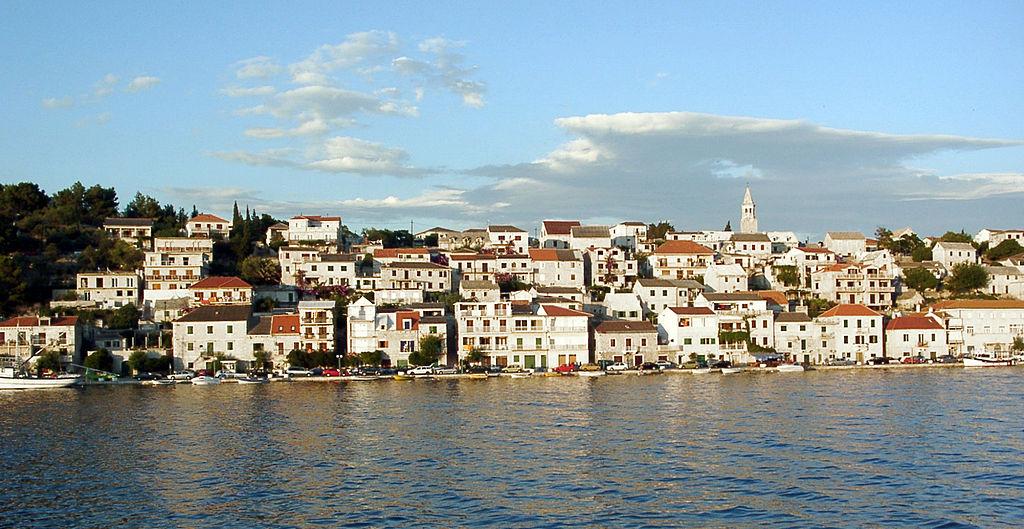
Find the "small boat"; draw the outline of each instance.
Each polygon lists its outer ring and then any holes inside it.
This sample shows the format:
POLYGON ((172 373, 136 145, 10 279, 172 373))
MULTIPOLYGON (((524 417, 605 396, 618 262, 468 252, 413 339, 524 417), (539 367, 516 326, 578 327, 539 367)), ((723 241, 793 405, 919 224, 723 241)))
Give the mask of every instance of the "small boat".
POLYGON ((743 368, 735 367, 724 367, 720 369, 723 374, 732 374, 739 373, 743 371, 743 368))
POLYGON ((581 377, 596 377, 605 376, 607 372, 596 370, 592 371, 588 370, 586 371, 580 371, 576 374, 581 377))
POLYGON ((708 374, 712 372, 712 368, 696 368, 689 371, 693 374, 708 374))
POLYGON ((216 385, 222 382, 220 378, 209 376, 199 376, 191 379, 191 384, 196 385, 216 385))
POLYGON ((260 377, 246 377, 237 379, 238 384, 262 384, 269 383, 269 379, 260 377))
POLYGON ((489 376, 485 373, 471 373, 473 374, 469 374, 467 378, 472 379, 482 379, 486 380, 489 376))
POLYGON ((964 357, 963 359, 964 367, 1005 367, 1014 365, 1014 360, 1009 358, 1001 359, 997 359, 993 357, 979 355, 972 357, 964 357))
POLYGON ((403 381, 406 380, 413 380, 417 377, 411 375, 401 374, 396 374, 391 377, 395 380, 403 381))
POLYGON ((374 375, 356 375, 347 378, 347 380, 358 381, 373 381, 378 379, 378 377, 374 375))
POLYGON ((55 377, 39 378, 28 376, 17 376, 13 368, 5 368, 0 371, 0 389, 36 389, 65 388, 80 383, 82 377, 79 375, 60 375, 55 377))
POLYGON ((528 378, 532 377, 533 373, 528 371, 524 371, 526 372, 519 372, 513 373, 511 374, 511 378, 528 378))
POLYGON ((786 372, 804 372, 805 368, 799 364, 781 364, 777 367, 777 371, 781 373, 786 372))
POLYGON ((542 374, 542 376, 547 377, 558 377, 563 376, 563 373, 562 373, 555 371, 547 371, 542 374))

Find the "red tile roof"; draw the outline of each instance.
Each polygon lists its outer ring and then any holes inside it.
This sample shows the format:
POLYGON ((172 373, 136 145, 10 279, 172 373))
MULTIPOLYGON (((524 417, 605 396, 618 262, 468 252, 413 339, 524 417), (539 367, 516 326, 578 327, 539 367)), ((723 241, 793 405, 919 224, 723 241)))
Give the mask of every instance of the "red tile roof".
POLYGON ((551 221, 545 220, 543 224, 545 232, 550 235, 570 235, 572 227, 581 225, 580 221, 551 221))
POLYGON ((228 223, 228 221, 215 215, 209 214, 200 214, 188 220, 191 222, 213 222, 228 223))
POLYGON ((711 249, 707 247, 692 241, 679 240, 677 241, 668 241, 660 245, 655 251, 656 254, 704 254, 711 255, 714 253, 711 249))
POLYGON ((766 290, 756 291, 742 292, 745 293, 751 293, 771 302, 784 307, 788 306, 788 300, 785 294, 782 291, 766 290))
POLYGON ((906 330, 929 329, 934 329, 939 330, 943 329, 942 325, 932 318, 925 316, 903 316, 892 320, 886 325, 886 330, 906 330))
POLYGON ((874 316, 881 317, 881 314, 861 304, 840 304, 828 310, 820 315, 820 317, 833 317, 837 316, 844 317, 863 317, 874 316))
POLYGON ((796 249, 803 252, 807 253, 830 254, 834 252, 824 248, 808 247, 797 247, 796 249))
POLYGON ((203 289, 226 288, 251 288, 253 286, 240 278, 231 276, 212 276, 201 280, 191 285, 189 289, 203 289))
POLYGON ((378 249, 374 251, 373 256, 379 258, 396 258, 400 255, 424 255, 429 253, 429 250, 425 248, 389 248, 387 249, 378 249))
POLYGON ((529 249, 528 252, 530 258, 534 261, 577 261, 576 255, 573 250, 555 249, 529 249))
POLYGON ((972 299, 970 300, 950 300, 940 301, 931 306, 933 310, 964 309, 1024 309, 1024 301, 1007 299, 991 300, 972 299))
POLYGON ((562 307, 555 305, 541 305, 546 315, 551 316, 580 316, 589 317, 591 314, 562 307))
MULTIPOLYGON (((14 317, 4 321, 0 322, 0 327, 32 327, 40 325, 40 318, 33 316, 23 316, 21 317, 14 317)), ((51 319, 50 326, 72 326, 77 324, 78 320, 78 316, 68 316, 64 317, 58 317, 51 319)))
POLYGON ((271 335, 300 334, 300 322, 299 315, 295 314, 296 315, 274 315, 272 318, 271 335))

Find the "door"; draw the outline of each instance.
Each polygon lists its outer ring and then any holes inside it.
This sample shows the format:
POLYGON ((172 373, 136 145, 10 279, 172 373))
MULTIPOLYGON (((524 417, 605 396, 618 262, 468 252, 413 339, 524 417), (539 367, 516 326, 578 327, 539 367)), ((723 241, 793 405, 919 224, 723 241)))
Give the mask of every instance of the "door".
POLYGON ((567 355, 561 354, 559 355, 558 356, 558 361, 559 365, 564 365, 567 363, 566 360, 566 356, 567 355))
POLYGON ((534 369, 536 363, 534 355, 529 355, 524 357, 524 367, 527 369, 534 369))
POLYGON ((571 364, 575 364, 577 361, 577 357, 575 354, 572 354, 568 355, 568 363, 571 364))
POLYGON ((635 366, 639 366, 643 364, 643 356, 638 354, 634 356, 634 364, 635 366))

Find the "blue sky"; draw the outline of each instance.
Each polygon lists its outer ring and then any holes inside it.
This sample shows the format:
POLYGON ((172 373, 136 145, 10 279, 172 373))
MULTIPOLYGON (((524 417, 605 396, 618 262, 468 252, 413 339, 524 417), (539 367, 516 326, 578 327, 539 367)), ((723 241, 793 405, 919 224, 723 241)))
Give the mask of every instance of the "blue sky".
POLYGON ((180 205, 226 214, 235 200, 275 214, 341 214, 350 225, 471 227, 489 222, 513 222, 532 230, 540 218, 578 218, 592 222, 669 219, 684 229, 717 228, 736 217, 744 183, 752 185, 763 229, 789 229, 813 236, 827 230, 911 225, 921 232, 1024 225, 1024 31, 1024 3, 872 3, 640 3, 294 3, 224 6, 4 2, 0 9, 1 78, 0 181, 35 181, 51 192, 76 180, 115 186, 125 202, 137 189, 180 205))

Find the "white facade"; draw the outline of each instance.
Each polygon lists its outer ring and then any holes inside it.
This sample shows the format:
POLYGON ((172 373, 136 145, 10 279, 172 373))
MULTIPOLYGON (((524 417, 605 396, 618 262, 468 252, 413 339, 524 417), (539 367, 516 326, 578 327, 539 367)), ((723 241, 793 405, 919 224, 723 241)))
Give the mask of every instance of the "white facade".
POLYGON ((991 353, 1001 357, 1010 356, 1010 351, 1015 338, 1024 337, 1024 301, 1012 300, 950 300, 937 303, 931 309, 943 316, 948 335, 948 341, 951 353, 957 355, 968 355, 991 353))
POLYGON ((758 223, 756 215, 756 206, 751 196, 750 187, 746 188, 741 208, 741 225, 740 229, 741 233, 752 234, 758 232, 758 223))
POLYGON ((464 358, 473 347, 482 350, 487 356, 491 365, 517 365, 530 369, 537 367, 551 368, 570 363, 585 363, 589 361, 589 339, 588 328, 589 314, 551 305, 532 307, 527 303, 501 302, 463 302, 456 305, 459 342, 459 359, 464 358))
POLYGON ((287 231, 282 234, 285 240, 290 242, 305 241, 322 241, 327 243, 338 242, 341 237, 341 226, 342 220, 340 216, 297 216, 289 219, 287 231))
POLYGON ((525 255, 529 247, 529 238, 527 232, 514 226, 506 225, 492 225, 487 227, 488 243, 488 247, 492 248, 501 253, 505 253, 525 255))
POLYGON ((232 222, 214 215, 208 214, 200 214, 190 219, 186 224, 186 230, 187 236, 191 238, 196 237, 210 238, 217 237, 226 238, 230 235, 230 231, 232 227, 232 222))
POLYGON ((704 272, 704 284, 715 292, 723 293, 744 291, 748 290, 748 279, 746 271, 739 264, 731 264, 727 265, 711 263, 704 272))
POLYGON ((866 238, 861 232, 827 232, 823 243, 824 247, 836 254, 842 256, 854 256, 861 252, 866 251, 866 238))
POLYGON ((886 327, 885 353, 887 357, 897 359, 914 356, 920 356, 932 360, 949 352, 946 329, 943 327, 941 319, 933 314, 923 316, 911 316, 897 317, 890 321, 886 327))
POLYGON ((1021 268, 1006 266, 988 266, 984 268, 989 275, 989 282, 986 288, 989 294, 1016 299, 1024 299, 1024 272, 1021 268))
POLYGON ((585 280, 588 285, 603 286, 614 288, 619 288, 633 284, 638 274, 638 264, 628 251, 618 247, 591 247, 583 252, 584 260, 585 280))
POLYGON ((817 318, 819 325, 823 324, 828 328, 829 342, 834 351, 835 358, 863 363, 871 358, 884 356, 883 347, 883 316, 863 305, 852 304, 836 305, 817 318))
POLYGON ((658 331, 654 325, 646 321, 623 321, 611 320, 600 323, 595 330, 595 362, 621 362, 631 365, 640 365, 645 362, 657 360, 658 344, 658 331))
POLYGON ((95 301, 100 309, 115 309, 130 304, 140 307, 140 296, 142 292, 138 273, 132 272, 108 272, 79 273, 76 277, 77 295, 80 300, 95 301))
POLYGON ((607 248, 611 247, 611 235, 609 227, 605 226, 576 226, 571 228, 570 243, 570 248, 578 250, 585 250, 589 248, 607 248))
POLYGON ((949 271, 956 265, 961 263, 976 264, 978 260, 977 252, 973 245, 969 243, 939 241, 932 247, 932 260, 941 264, 949 271))
POLYGON ((578 251, 565 249, 529 249, 533 274, 533 283, 539 286, 567 287, 580 288, 584 286, 585 273, 583 260, 578 251))
POLYGON ((679 240, 677 241, 668 241, 659 246, 652 255, 648 256, 648 261, 655 277, 663 279, 692 279, 700 275, 713 260, 714 252, 705 246, 689 241, 679 240))
POLYGON ((647 224, 640 222, 623 222, 610 227, 611 245, 615 247, 622 247, 635 252, 639 243, 647 239, 647 224))
POLYGON ((660 343, 675 349, 674 357, 670 360, 680 364, 690 361, 692 353, 709 360, 715 358, 719 351, 718 339, 719 335, 719 324, 718 317, 709 307, 667 307, 659 313, 657 326, 660 343))

